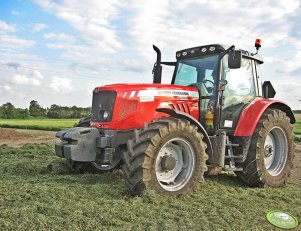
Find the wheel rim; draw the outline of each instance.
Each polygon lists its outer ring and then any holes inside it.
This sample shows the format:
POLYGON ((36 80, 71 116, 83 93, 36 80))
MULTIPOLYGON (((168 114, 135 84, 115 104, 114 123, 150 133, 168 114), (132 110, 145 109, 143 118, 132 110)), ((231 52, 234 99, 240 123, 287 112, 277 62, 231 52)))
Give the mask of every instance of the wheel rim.
POLYGON ((279 127, 274 127, 269 133, 266 138, 264 146, 264 161, 265 167, 269 174, 273 176, 275 176, 279 175, 282 171, 286 163, 288 151, 288 143, 286 135, 284 131, 279 127))
POLYGON ((189 142, 183 139, 179 138, 175 138, 165 143, 158 153, 156 160, 155 166, 156 176, 157 180, 162 188, 168 191, 177 191, 184 187, 189 181, 192 176, 193 172, 195 168, 195 154, 193 149, 189 142))

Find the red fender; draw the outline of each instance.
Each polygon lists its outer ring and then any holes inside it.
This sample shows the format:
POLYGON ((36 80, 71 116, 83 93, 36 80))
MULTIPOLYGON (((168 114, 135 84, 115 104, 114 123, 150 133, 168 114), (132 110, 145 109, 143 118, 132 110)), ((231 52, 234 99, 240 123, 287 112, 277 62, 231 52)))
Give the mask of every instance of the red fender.
POLYGON ((291 123, 295 123, 295 118, 292 112, 292 111, 288 105, 281 101, 275 100, 271 100, 261 97, 256 97, 250 104, 245 107, 241 114, 234 133, 234 136, 250 136, 252 135, 259 120, 264 111, 269 107, 270 108, 276 108, 284 111, 290 119, 291 123))

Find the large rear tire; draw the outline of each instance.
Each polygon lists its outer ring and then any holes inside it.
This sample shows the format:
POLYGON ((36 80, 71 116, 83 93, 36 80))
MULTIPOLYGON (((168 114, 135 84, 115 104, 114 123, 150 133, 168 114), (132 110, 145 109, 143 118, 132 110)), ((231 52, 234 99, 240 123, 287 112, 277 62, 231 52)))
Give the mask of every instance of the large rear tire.
POLYGON ((257 186, 280 187, 286 183, 291 170, 294 156, 294 138, 291 125, 290 120, 283 111, 276 109, 267 109, 263 114, 258 122, 252 138, 249 152, 243 167, 243 171, 236 173, 240 178, 251 186, 257 186))
POLYGON ((205 163, 208 157, 205 151, 207 145, 203 140, 203 135, 197 131, 199 129, 188 121, 169 117, 170 118, 162 118, 157 121, 152 122, 142 130, 137 132, 135 138, 127 143, 128 150, 124 153, 122 169, 124 174, 126 186, 131 195, 141 195, 146 188, 153 189, 160 193, 171 195, 177 195, 191 192, 197 190, 199 183, 204 180, 203 175, 207 168, 205 163))

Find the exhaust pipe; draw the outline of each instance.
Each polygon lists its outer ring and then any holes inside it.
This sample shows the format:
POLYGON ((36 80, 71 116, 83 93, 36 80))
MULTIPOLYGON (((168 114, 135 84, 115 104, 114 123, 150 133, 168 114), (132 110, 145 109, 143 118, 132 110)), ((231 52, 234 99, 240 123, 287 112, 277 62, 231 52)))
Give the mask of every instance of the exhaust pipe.
POLYGON ((162 68, 161 63, 161 52, 159 48, 157 46, 153 45, 153 48, 157 54, 157 59, 155 64, 154 65, 152 73, 153 75, 153 83, 161 83, 162 68))

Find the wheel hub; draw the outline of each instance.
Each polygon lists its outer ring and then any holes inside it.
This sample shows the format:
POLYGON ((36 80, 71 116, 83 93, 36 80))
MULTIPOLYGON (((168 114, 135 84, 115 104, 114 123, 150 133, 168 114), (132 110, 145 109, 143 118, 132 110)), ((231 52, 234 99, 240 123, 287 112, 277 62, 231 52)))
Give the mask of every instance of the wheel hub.
POLYGON ((191 144, 187 141, 181 138, 175 138, 165 143, 161 149, 160 149, 156 158, 155 167, 156 177, 160 186, 164 189, 168 191, 176 191, 184 187, 188 182, 192 176, 195 166, 195 154, 191 144))
POLYGON ((161 160, 161 167, 163 171, 170 171, 174 169, 176 165, 176 161, 174 157, 170 156, 163 156, 161 160))
POLYGON ((264 149, 265 151, 264 150, 265 154, 265 157, 269 157, 272 156, 274 150, 272 145, 266 145, 264 149))
POLYGON ((268 173, 273 176, 276 176, 280 174, 285 166, 287 160, 288 152, 288 141, 284 131, 282 128, 275 126, 269 132, 266 138, 264 146, 264 161, 265 167, 268 173))

